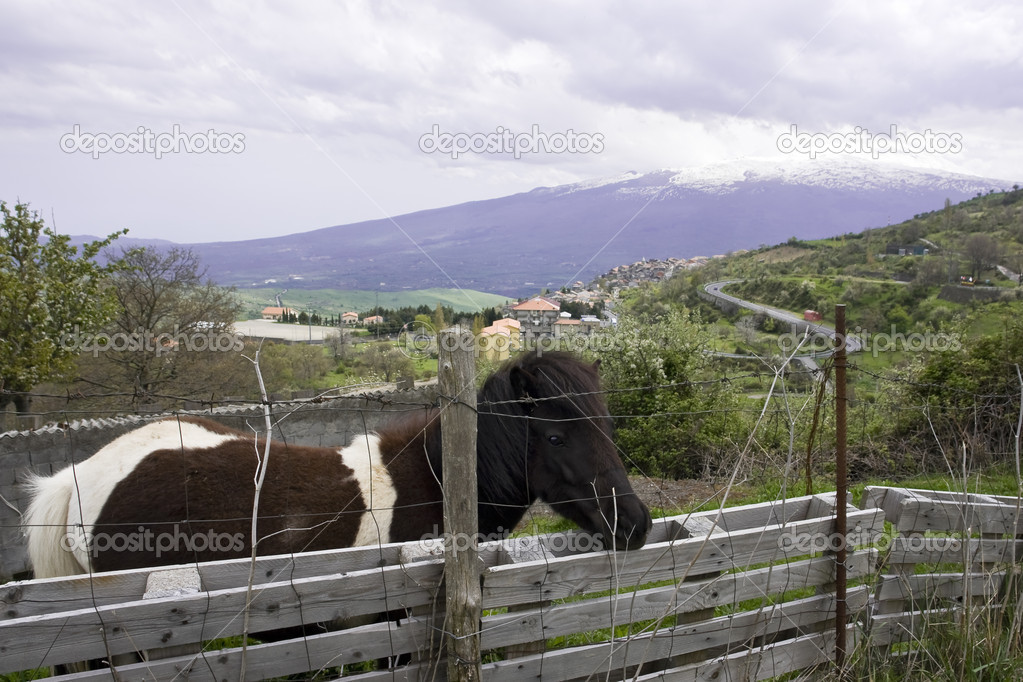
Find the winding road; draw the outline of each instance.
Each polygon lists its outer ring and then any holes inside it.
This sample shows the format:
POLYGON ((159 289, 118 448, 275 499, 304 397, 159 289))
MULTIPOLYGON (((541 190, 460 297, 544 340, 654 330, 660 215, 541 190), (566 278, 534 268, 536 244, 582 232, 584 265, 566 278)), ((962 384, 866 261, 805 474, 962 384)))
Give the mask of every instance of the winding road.
MULTIPOLYGON (((794 326, 798 329, 808 328, 811 333, 819 333, 825 335, 834 342, 836 333, 834 328, 819 322, 815 323, 806 321, 800 316, 788 311, 744 300, 723 292, 722 288, 728 285, 738 283, 744 280, 725 280, 710 283, 704 286, 704 291, 711 297, 754 312, 764 314, 783 323, 794 326)), ((820 371, 815 358, 828 357, 834 354, 835 348, 822 351, 815 351, 805 354, 797 354, 793 359, 814 372, 820 371)), ((846 338, 846 351, 850 353, 860 350, 862 345, 857 337, 848 334, 846 338)), ((756 357, 716 352, 715 355, 726 357, 745 358, 756 357)))

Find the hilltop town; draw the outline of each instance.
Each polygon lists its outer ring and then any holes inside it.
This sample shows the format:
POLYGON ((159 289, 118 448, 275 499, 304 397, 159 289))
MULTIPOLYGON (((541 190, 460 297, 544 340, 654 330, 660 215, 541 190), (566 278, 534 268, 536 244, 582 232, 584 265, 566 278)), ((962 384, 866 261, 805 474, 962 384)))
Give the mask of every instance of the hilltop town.
MULTIPOLYGON (((671 257, 664 259, 645 259, 626 265, 617 266, 585 285, 580 280, 558 291, 545 294, 545 298, 562 303, 577 303, 585 305, 605 304, 616 297, 619 290, 637 287, 646 282, 658 282, 670 278, 676 271, 699 268, 712 259, 702 255, 687 259, 671 257)), ((724 256, 713 256, 717 258, 724 256)))

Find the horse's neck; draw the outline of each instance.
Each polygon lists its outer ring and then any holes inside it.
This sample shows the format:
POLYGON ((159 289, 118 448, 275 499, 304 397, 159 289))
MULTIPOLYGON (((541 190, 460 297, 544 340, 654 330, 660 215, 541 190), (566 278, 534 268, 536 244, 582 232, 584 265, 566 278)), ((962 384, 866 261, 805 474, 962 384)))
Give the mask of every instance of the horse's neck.
MULTIPOLYGON (((478 439, 488 437, 501 439, 496 430, 485 426, 485 420, 481 418, 477 436, 478 527, 480 533, 486 538, 509 534, 521 520, 529 506, 535 501, 536 495, 530 492, 524 464, 513 459, 517 455, 525 458, 525 442, 483 442, 478 439)), ((438 446, 428 448, 431 467, 442 481, 442 460, 439 418, 431 424, 430 430, 436 432, 427 434, 427 441, 438 446)))

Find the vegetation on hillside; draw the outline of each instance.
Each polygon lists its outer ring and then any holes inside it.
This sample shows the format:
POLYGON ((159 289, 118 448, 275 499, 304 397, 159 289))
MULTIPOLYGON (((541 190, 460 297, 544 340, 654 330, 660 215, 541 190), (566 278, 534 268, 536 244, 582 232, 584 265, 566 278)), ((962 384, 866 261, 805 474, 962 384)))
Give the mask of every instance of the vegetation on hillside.
POLYGON ((616 442, 628 466, 649 476, 680 478, 699 478, 709 462, 728 456, 723 451, 734 449, 742 426, 734 411, 737 397, 728 385, 712 380, 704 383, 698 379, 706 375, 710 356, 704 354, 709 339, 698 314, 683 309, 672 309, 657 317, 623 316, 616 328, 606 330, 600 342, 595 344, 603 378, 608 388, 608 406, 616 421, 616 442))
MULTIPOLYGON (((1017 188, 922 214, 902 224, 816 241, 797 240, 713 260, 700 270, 680 271, 664 282, 624 290, 615 305, 618 329, 605 329, 588 351, 600 359, 621 451, 636 470, 649 475, 677 477, 731 470, 742 457, 752 476, 765 469, 749 465, 751 453, 780 465, 827 473, 832 413, 822 391, 830 386, 798 361, 785 364, 786 350, 778 338, 788 330, 767 316, 719 309, 701 297, 704 284, 730 278, 734 295, 795 311, 819 309, 827 321, 836 302, 847 303, 850 330, 861 334, 944 335, 957 343, 941 348, 870 347, 852 357, 851 452, 856 473, 909 472, 943 461, 934 454, 967 448, 977 462, 1005 460, 1013 442, 1013 418, 1019 410, 1015 364, 1022 362, 1021 327, 1003 322, 1023 312, 1018 284, 996 268, 1011 270, 1023 248, 1023 192, 1017 188), (993 282, 991 287, 960 285, 964 274, 993 282)), ((95 329, 129 336, 136 327, 162 342, 145 350, 103 347, 103 353, 79 353, 74 375, 40 390, 53 396, 48 409, 75 411, 174 408, 190 403, 257 398, 251 359, 256 347, 238 340, 217 353, 191 352, 181 340, 222 335, 228 321, 240 313, 228 294, 206 283, 188 253, 161 257, 131 252, 132 268, 104 277, 117 305, 109 317, 117 324, 95 329)), ((477 330, 494 320, 496 308, 468 316, 438 300, 434 306, 370 307, 363 312, 383 314, 389 327, 341 332, 322 347, 263 343, 260 360, 270 393, 278 395, 411 376, 426 378, 436 373, 436 359, 403 354, 395 341, 403 325, 414 322, 438 328, 459 320, 477 330)), ((317 315, 333 314, 325 305, 317 315)))
MULTIPOLYGON (((1015 187, 1011 192, 980 196, 956 206, 949 205, 897 225, 817 241, 798 240, 714 260, 702 269, 680 273, 668 281, 626 292, 620 312, 651 321, 673 313, 702 318, 711 334, 710 350, 749 355, 749 359, 725 358, 687 367, 686 380, 708 382, 725 378, 739 393, 760 400, 772 385, 783 393, 763 414, 753 409, 742 410, 742 429, 703 434, 700 449, 687 444, 679 462, 710 448, 732 453, 758 423, 752 438, 760 455, 785 466, 798 465, 826 472, 834 445, 822 436, 833 432, 829 399, 818 403, 820 385, 802 365, 783 366, 784 349, 777 335, 789 331, 770 318, 743 310, 721 310, 700 297, 705 283, 736 279, 726 290, 741 298, 797 312, 813 308, 830 320, 836 303, 846 303, 848 329, 865 340, 864 350, 851 356, 850 452, 855 476, 883 473, 905 475, 929 468, 947 471, 966 451, 971 467, 1013 458, 1023 379, 1016 371, 1023 362, 1023 329, 1017 321, 1023 312, 1023 289, 997 266, 1018 274, 1023 252, 1023 191, 1015 187), (965 287, 960 278, 973 276, 979 282, 965 287)), ((658 471, 678 471, 672 448, 663 446, 658 471)), ((704 417, 691 410, 681 417, 699 424, 704 417)))

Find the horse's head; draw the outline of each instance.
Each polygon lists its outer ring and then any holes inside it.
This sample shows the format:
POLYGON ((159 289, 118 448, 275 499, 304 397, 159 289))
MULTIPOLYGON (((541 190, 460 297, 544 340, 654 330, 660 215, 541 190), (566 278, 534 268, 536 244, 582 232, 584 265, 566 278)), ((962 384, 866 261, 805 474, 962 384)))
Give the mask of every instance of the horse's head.
POLYGON ((579 524, 585 531, 600 536, 605 548, 633 549, 643 546, 652 524, 650 513, 632 489, 612 438, 611 418, 599 388, 598 365, 585 363, 568 354, 550 353, 543 356, 530 356, 510 366, 508 378, 514 393, 524 401, 528 447, 527 475, 531 491, 561 515, 579 524))

